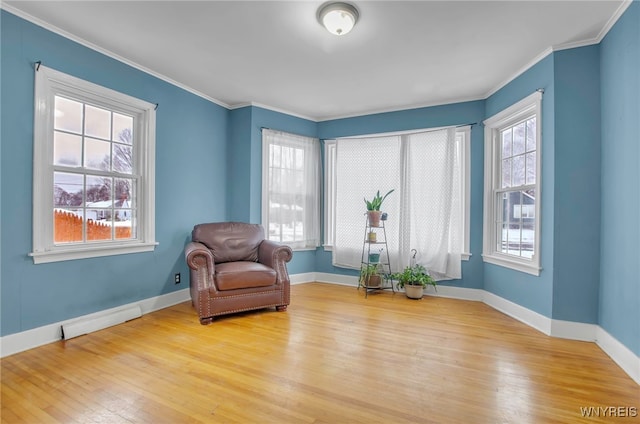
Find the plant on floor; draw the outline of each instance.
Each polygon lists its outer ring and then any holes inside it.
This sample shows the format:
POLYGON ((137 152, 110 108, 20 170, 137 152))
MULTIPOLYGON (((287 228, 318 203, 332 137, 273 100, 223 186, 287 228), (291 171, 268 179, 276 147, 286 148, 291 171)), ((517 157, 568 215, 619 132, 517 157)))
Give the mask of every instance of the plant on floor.
POLYGON ((412 266, 407 266, 402 272, 394 273, 390 277, 397 281, 397 288, 403 288, 407 285, 420 286, 424 287, 431 285, 435 288, 437 285, 436 281, 430 276, 424 266, 416 264, 412 266))

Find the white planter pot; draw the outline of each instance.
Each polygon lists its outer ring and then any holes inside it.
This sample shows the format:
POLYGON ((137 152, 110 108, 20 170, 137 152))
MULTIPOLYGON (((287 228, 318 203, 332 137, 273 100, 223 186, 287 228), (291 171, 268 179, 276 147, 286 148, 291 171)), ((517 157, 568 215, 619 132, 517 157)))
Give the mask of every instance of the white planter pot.
POLYGON ((406 296, 409 298, 414 299, 419 299, 423 298, 424 290, 422 286, 405 285, 404 287, 406 296))

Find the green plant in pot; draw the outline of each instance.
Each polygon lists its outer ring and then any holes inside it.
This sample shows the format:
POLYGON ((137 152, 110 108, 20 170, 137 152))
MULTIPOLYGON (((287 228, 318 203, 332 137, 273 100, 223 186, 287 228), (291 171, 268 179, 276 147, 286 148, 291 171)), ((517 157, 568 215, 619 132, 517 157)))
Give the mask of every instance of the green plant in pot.
POLYGON ((376 288, 381 286, 382 281, 382 277, 379 272, 377 264, 366 264, 361 267, 360 274, 360 283, 363 287, 368 288, 376 288))
POLYGON ((380 191, 378 190, 375 196, 370 201, 365 198, 364 199, 367 208, 367 212, 369 221, 369 225, 372 227, 379 227, 380 225, 381 207, 383 202, 387 197, 390 194, 395 190, 393 188, 383 196, 380 195, 380 191))
POLYGON ((408 266, 401 272, 391 274, 391 278, 397 281, 398 290, 404 288, 406 296, 413 299, 422 299, 424 292, 424 288, 430 285, 436 288, 438 283, 430 276, 424 266, 416 264, 412 266, 408 266))

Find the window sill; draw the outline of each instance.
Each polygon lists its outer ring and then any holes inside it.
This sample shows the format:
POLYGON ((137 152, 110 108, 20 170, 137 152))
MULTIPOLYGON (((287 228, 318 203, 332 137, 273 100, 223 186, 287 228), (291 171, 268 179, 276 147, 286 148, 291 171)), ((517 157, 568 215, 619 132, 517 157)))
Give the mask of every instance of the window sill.
POLYGON ((90 258, 135 253, 150 252, 154 250, 157 242, 149 243, 124 244, 114 245, 103 245, 61 248, 56 248, 55 250, 40 252, 34 252, 27 254, 33 258, 34 264, 38 264, 90 258))
POLYGON ((536 276, 539 276, 541 269, 538 264, 531 261, 523 262, 524 261, 515 260, 506 256, 493 254, 494 255, 483 254, 482 257, 484 262, 489 263, 536 276))

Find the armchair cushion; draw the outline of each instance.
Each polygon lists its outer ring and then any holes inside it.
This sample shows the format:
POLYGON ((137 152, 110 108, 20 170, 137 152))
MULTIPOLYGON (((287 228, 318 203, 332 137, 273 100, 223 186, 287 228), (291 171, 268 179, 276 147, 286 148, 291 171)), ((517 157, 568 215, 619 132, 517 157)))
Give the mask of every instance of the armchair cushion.
POLYGON ((195 226, 192 232, 192 241, 203 243, 213 253, 215 262, 220 263, 239 261, 257 261, 258 257, 258 247, 265 238, 264 231, 261 225, 235 222, 227 222, 229 223, 205 224, 200 224, 195 226))
POLYGON ((215 268, 217 287, 220 290, 231 290, 240 288, 263 287, 274 285, 276 282, 276 274, 275 270, 257 262, 237 261, 239 262, 230 262, 219 264, 215 268))

